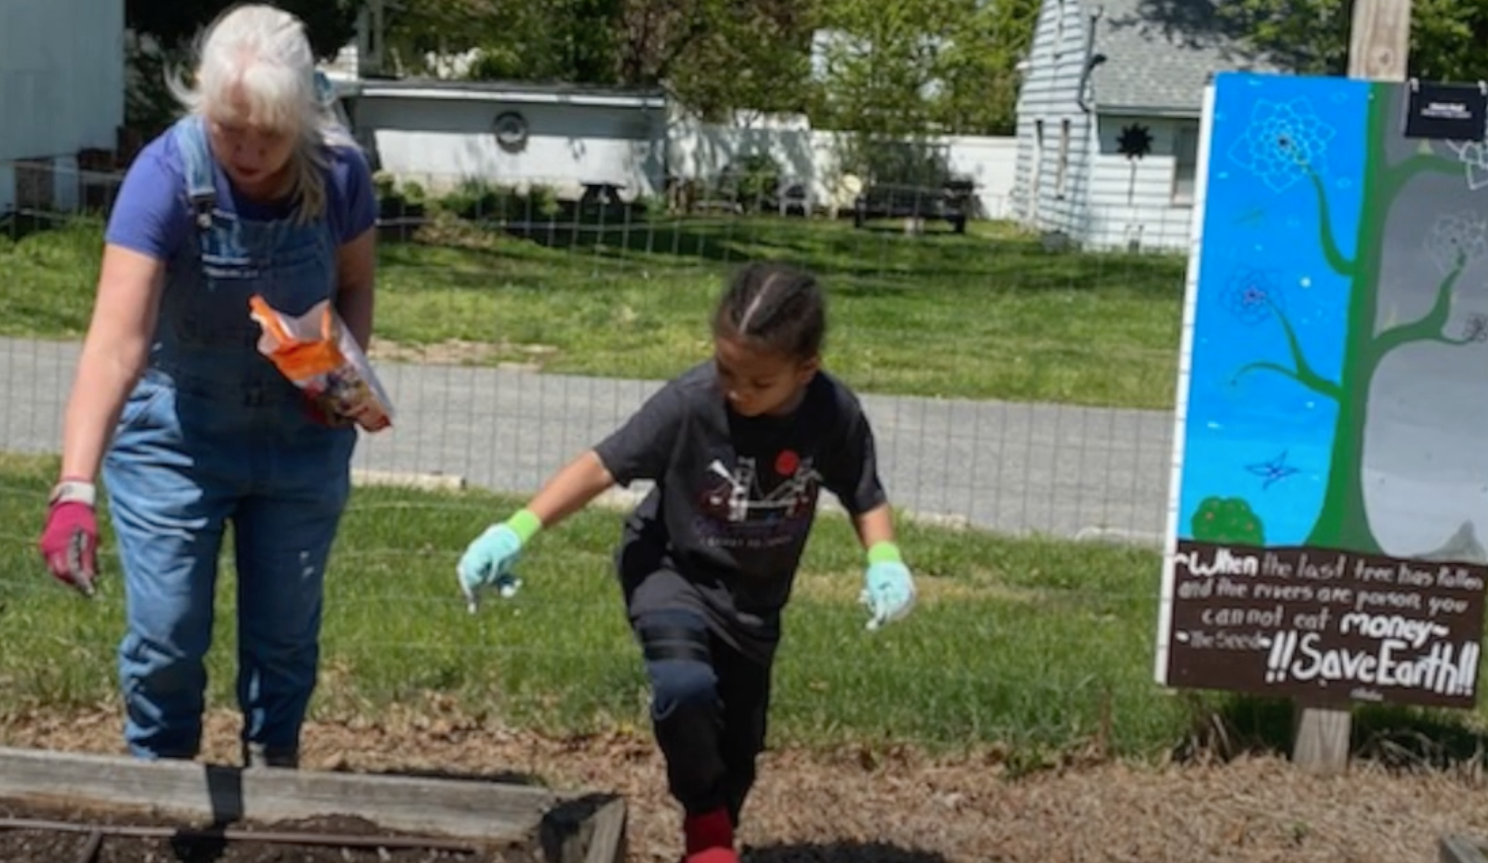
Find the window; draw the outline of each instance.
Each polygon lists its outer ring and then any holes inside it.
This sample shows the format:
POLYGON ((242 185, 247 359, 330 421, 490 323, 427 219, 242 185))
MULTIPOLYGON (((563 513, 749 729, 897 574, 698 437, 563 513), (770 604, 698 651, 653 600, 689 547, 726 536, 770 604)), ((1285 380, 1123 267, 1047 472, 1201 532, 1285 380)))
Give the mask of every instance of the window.
POLYGON ((1055 8, 1055 32, 1052 52, 1055 59, 1060 57, 1065 36, 1065 27, 1066 7, 1065 0, 1059 0, 1055 8))
POLYGON ((1174 145, 1174 171, 1172 193, 1172 202, 1176 204, 1192 204, 1194 200, 1199 129, 1196 123, 1180 125, 1175 132, 1174 145))
POLYGON ((1056 197, 1061 199, 1065 196, 1069 162, 1069 154, 1071 131, 1071 122, 1068 118, 1061 120, 1058 160, 1056 174, 1055 191, 1056 197))
POLYGON ((1036 119, 1034 125, 1034 145, 1030 168, 1029 184, 1030 216, 1036 219, 1038 213, 1044 150, 1044 120, 1036 119))

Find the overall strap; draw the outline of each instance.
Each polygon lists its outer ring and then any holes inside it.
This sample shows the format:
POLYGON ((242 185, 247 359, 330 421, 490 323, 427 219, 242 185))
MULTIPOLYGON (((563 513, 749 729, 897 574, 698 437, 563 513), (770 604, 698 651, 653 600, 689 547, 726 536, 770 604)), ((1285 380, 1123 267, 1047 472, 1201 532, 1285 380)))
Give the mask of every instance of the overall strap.
POLYGON ((205 230, 211 226, 211 214, 216 204, 216 192, 213 168, 213 159, 202 118, 192 114, 177 122, 172 130, 181 158, 189 200, 195 214, 198 227, 205 230))

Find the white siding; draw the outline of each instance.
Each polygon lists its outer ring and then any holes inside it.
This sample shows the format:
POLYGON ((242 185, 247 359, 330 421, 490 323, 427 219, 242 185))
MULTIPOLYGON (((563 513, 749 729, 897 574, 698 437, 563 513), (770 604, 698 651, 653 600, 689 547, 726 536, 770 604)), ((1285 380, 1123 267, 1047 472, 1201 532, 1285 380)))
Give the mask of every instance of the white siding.
POLYGON ((623 197, 661 193, 664 184, 666 118, 664 109, 504 102, 487 98, 453 99, 363 96, 356 99, 354 120, 358 134, 374 147, 382 169, 398 177, 421 182, 432 190, 455 185, 468 177, 510 185, 542 184, 556 187, 566 195, 577 195, 585 182, 608 183, 623 187, 623 197), (510 154, 498 146, 493 130, 493 120, 504 111, 519 111, 527 121, 528 139, 522 151, 510 154))
POLYGON ((808 186, 815 202, 832 199, 839 177, 838 136, 831 132, 814 130, 806 117, 798 115, 766 116, 739 111, 732 125, 707 123, 678 110, 669 123, 666 153, 668 172, 677 177, 709 181, 739 160, 753 156, 768 156, 778 165, 785 183, 799 182, 808 186))
POLYGON ((114 150, 124 118, 125 88, 124 41, 124 0, 0 0, 0 215, 15 210, 24 185, 24 196, 36 195, 50 209, 71 209, 79 199, 78 152, 87 149, 114 150), (17 160, 35 161, 46 168, 18 168, 17 160))
POLYGON ((124 0, 3 0, 0 4, 0 146, 0 161, 71 156, 86 148, 113 149, 124 118, 124 0))
MULTIPOLYGON (((732 126, 706 123, 684 116, 675 116, 668 131, 667 158, 668 171, 679 178, 710 180, 736 160, 752 155, 769 155, 781 169, 786 183, 799 182, 809 187, 812 203, 825 208, 848 209, 859 187, 844 180, 839 158, 844 146, 843 136, 836 132, 813 129, 806 117, 759 117, 741 114, 732 126)), ((973 179, 982 217, 993 219, 1010 218, 1009 202, 1015 177, 1016 139, 1008 137, 946 136, 926 138, 926 144, 943 148, 950 171, 973 179)))
POLYGON ((1015 138, 963 136, 946 137, 948 163, 953 172, 970 177, 976 183, 976 194, 980 202, 980 214, 989 219, 1004 219, 1012 217, 1011 192, 1016 180, 1017 142, 1015 138))
MULTIPOLYGON (((1188 249, 1192 215, 1191 188, 1175 184, 1181 133, 1185 128, 1196 144, 1199 121, 1195 119, 1101 116, 1098 123, 1098 146, 1090 162, 1087 227, 1080 240, 1090 248, 1181 251, 1188 249), (1144 126, 1151 136, 1151 151, 1139 160, 1120 155, 1118 141, 1123 129, 1133 125, 1144 126)), ((1189 166, 1193 166, 1195 150, 1190 149, 1189 166)))
POLYGON ((1081 0, 1044 0, 1032 41, 1018 101, 1016 178, 1014 184, 1014 209, 1021 221, 1043 230, 1060 230, 1076 238, 1082 233, 1088 157, 1092 136, 1091 117, 1079 105, 1081 78, 1086 59, 1088 22, 1081 0), (1037 131, 1042 126, 1042 145, 1037 131))

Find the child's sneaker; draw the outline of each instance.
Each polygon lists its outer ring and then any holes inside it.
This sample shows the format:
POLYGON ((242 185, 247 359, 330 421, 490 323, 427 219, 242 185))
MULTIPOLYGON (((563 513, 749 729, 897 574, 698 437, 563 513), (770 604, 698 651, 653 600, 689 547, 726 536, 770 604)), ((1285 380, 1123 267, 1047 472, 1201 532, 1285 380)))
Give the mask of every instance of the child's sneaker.
POLYGON ((733 826, 726 808, 720 808, 709 812, 686 817, 684 821, 684 832, 685 852, 683 863, 740 863, 734 848, 733 826))

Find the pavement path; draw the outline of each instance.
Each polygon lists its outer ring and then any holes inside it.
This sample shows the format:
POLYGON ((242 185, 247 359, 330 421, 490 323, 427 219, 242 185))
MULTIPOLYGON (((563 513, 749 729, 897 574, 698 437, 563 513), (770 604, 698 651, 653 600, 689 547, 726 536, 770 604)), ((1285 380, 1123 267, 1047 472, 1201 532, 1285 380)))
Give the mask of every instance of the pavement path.
MULTIPOLYGON (((877 435, 882 476, 895 504, 918 515, 1016 534, 1035 532, 1067 537, 1108 537, 1156 542, 1165 528, 1174 420, 1170 412, 866 395, 862 398, 877 435)), ((622 422, 660 382, 556 375, 483 367, 380 363, 378 369, 398 410, 395 429, 364 437, 353 465, 365 474, 439 474, 498 491, 531 493, 554 468, 622 422)), ((0 338, 0 451, 48 453, 59 449, 61 408, 70 386, 78 344, 0 338)))

